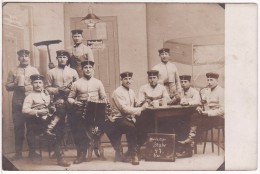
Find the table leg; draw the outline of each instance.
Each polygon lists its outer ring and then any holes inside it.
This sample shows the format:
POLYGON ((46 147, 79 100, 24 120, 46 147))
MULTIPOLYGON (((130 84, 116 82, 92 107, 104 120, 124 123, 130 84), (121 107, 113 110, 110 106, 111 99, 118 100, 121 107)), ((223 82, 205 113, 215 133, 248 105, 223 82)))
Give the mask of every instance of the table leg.
POLYGON ((155 133, 158 133, 158 121, 157 117, 154 118, 155 122, 155 133))

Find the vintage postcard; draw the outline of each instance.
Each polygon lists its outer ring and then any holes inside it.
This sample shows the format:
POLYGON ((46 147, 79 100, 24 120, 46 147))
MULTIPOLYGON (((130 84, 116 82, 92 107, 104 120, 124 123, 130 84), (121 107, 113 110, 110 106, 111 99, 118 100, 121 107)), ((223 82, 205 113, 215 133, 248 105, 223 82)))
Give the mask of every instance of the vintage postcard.
POLYGON ((12 2, 2 2, 2 171, 105 171, 169 171, 257 171, 258 145, 257 93, 258 3, 254 2, 244 3, 168 2, 12 2))

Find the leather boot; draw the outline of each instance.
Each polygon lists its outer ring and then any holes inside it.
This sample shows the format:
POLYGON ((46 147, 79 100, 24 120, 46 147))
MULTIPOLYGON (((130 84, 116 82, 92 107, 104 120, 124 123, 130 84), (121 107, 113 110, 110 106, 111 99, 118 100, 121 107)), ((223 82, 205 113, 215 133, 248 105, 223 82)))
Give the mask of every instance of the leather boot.
POLYGON ((123 162, 123 148, 121 144, 120 146, 116 147, 115 148, 115 162, 118 161, 123 162))
POLYGON ((139 161, 137 153, 133 153, 132 156, 132 165, 139 165, 139 161))
POLYGON ((72 162, 75 164, 79 164, 85 161, 85 158, 83 154, 82 155, 77 158, 77 159, 72 162))
POLYGON ((192 126, 190 130, 190 132, 187 138, 188 139, 186 139, 183 141, 178 141, 179 143, 184 144, 192 144, 190 145, 194 146, 194 140, 196 136, 196 134, 197 126, 192 126))
POLYGON ((176 153, 177 158, 185 158, 192 157, 192 147, 188 144, 186 144, 183 151, 181 152, 176 153))
POLYGON ((59 166, 68 167, 70 166, 70 163, 69 163, 62 158, 60 159, 59 159, 57 163, 59 166))

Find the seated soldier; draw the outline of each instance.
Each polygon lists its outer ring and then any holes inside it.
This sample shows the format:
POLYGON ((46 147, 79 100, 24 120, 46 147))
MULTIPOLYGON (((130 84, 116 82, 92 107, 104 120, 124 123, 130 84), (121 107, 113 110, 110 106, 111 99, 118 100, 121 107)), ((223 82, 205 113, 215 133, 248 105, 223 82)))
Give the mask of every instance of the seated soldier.
MULTIPOLYGON (((27 116, 26 120, 27 134, 27 138, 29 149, 29 158, 34 161, 34 160, 38 160, 42 157, 34 151, 36 151, 36 136, 41 134, 44 130, 45 126, 43 119, 46 120, 50 113, 48 108, 50 104, 50 96, 47 91, 43 89, 43 81, 44 77, 40 75, 36 74, 37 75, 31 75, 30 77, 32 81, 33 91, 32 93, 31 93, 25 98, 22 111, 27 116)), ((55 145, 55 152, 57 155, 57 159, 58 165, 68 167, 70 164, 65 161, 61 155, 61 152, 60 145, 55 139, 51 139, 55 145)))
MULTIPOLYGON (((201 106, 198 106, 196 110, 197 112, 192 115, 191 119, 191 123, 190 132, 186 140, 182 141, 180 141, 180 143, 185 144, 192 144, 194 143, 194 139, 196 136, 197 132, 201 134, 202 130, 207 130, 219 124, 224 124, 224 93, 223 88, 218 85, 218 82, 219 74, 214 72, 210 72, 206 74, 208 84, 208 88, 205 91, 205 97, 202 101, 203 105, 201 106), (205 107, 204 104, 205 104, 207 105, 205 107)), ((183 154, 184 157, 188 154, 183 154)))
POLYGON ((139 160, 137 154, 137 135, 136 120, 136 116, 140 116, 141 112, 147 108, 148 104, 146 103, 141 107, 136 107, 137 102, 134 91, 130 87, 132 80, 133 72, 124 72, 120 74, 121 80, 122 85, 120 86, 113 92, 111 104, 112 108, 112 116, 111 120, 114 123, 109 125, 111 126, 105 130, 115 150, 115 161, 124 161, 121 144, 121 136, 124 132, 126 135, 128 146, 128 151, 131 157, 131 161, 133 165, 139 165, 139 160))
MULTIPOLYGON (((141 105, 146 102, 148 103, 150 107, 159 107, 155 105, 163 105, 163 103, 167 105, 167 103, 170 104, 172 103, 172 100, 171 100, 167 91, 166 87, 158 83, 159 77, 158 79, 159 73, 159 71, 155 70, 151 70, 147 72, 148 77, 148 81, 149 83, 142 86, 141 87, 139 91, 139 96, 138 94, 140 104, 138 105, 141 105)), ((147 137, 147 133, 153 131, 153 119, 151 119, 150 115, 145 112, 142 112, 141 116, 137 118, 137 122, 136 124, 138 128, 138 142, 139 150, 142 145, 146 142, 147 137)))
MULTIPOLYGON (((180 78, 182 90, 181 93, 181 98, 180 105, 185 106, 193 106, 200 105, 200 99, 199 92, 195 89, 191 87, 191 76, 189 75, 181 75, 180 78)), ((192 155, 192 149, 190 144, 183 146, 182 145, 178 146, 180 150, 176 153, 177 157, 193 156, 192 155)), ((193 136, 193 132, 190 132, 190 136, 193 136)), ((184 136, 188 135, 187 134, 186 132, 184 136)), ((186 120, 189 121, 191 120, 186 120)), ((182 133, 183 135, 183 132, 182 133)))

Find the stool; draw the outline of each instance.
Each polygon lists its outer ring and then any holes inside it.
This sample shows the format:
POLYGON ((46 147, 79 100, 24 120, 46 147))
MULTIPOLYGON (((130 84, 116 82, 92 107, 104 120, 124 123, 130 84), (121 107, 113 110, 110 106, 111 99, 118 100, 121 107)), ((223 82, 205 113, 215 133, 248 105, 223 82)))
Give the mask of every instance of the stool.
POLYGON ((214 145, 213 140, 214 142, 213 137, 213 128, 212 128, 208 130, 205 131, 204 144, 203 149, 203 153, 204 155, 207 141, 208 131, 210 130, 211 132, 211 140, 212 152, 214 152, 214 145))
POLYGON ((51 152, 53 148, 54 143, 55 145, 56 138, 51 138, 51 139, 47 137, 42 134, 36 137, 37 139, 38 137, 39 143, 39 150, 41 158, 42 156, 42 148, 45 146, 47 146, 48 151, 48 155, 49 159, 51 156, 51 152))
MULTIPOLYGON (((223 143, 224 141, 224 137, 225 139, 224 132, 224 125, 220 125, 214 128, 217 129, 218 133, 217 132, 218 136, 217 142, 218 148, 218 156, 220 153, 220 149, 219 151, 220 147, 220 130, 222 130, 223 138, 223 143)), ((225 149, 224 146, 223 149, 225 149)))

